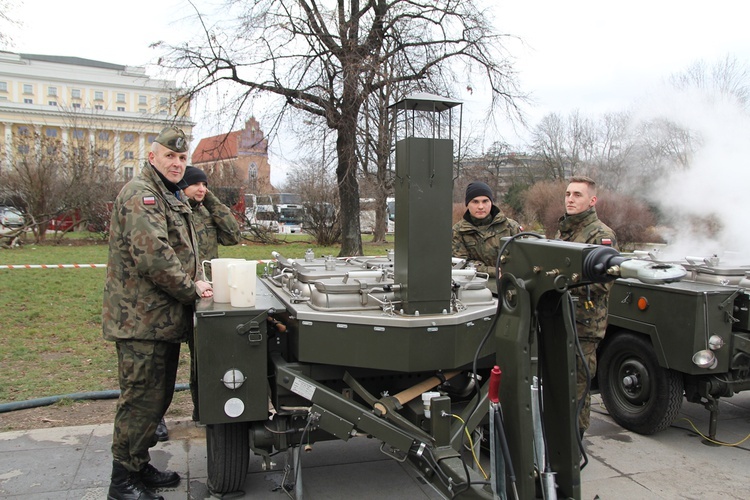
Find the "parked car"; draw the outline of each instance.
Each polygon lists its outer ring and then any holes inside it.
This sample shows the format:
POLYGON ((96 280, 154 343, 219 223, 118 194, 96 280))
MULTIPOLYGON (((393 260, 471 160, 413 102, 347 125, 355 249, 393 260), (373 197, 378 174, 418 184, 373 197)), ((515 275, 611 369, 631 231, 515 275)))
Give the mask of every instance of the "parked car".
POLYGON ((24 216, 19 210, 14 207, 2 206, 4 207, 0 207, 0 226, 16 228, 24 226, 24 216))

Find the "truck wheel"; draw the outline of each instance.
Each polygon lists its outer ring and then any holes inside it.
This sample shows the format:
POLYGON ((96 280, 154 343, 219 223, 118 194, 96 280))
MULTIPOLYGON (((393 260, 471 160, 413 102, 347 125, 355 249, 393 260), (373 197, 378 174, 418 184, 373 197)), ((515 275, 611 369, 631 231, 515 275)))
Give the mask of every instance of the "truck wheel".
POLYGON ((683 380, 680 374, 660 366, 649 340, 643 336, 630 333, 618 333, 604 344, 598 370, 599 388, 603 401, 611 417, 623 428, 645 435, 656 433, 671 425, 680 410, 683 398, 683 380))
POLYGON ((207 425, 206 430, 207 458, 207 473, 208 487, 212 493, 229 493, 239 491, 243 485, 246 478, 249 464, 249 426, 247 422, 207 425))

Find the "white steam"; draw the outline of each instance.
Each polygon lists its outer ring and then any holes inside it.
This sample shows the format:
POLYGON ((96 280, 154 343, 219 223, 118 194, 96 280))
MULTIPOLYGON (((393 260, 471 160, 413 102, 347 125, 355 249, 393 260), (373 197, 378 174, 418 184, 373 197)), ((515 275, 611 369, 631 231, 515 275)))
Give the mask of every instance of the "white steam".
POLYGON ((635 112, 636 121, 665 118, 682 128, 689 129, 698 140, 694 142, 695 153, 687 170, 676 169, 668 176, 655 182, 652 201, 673 221, 669 233, 664 235, 668 240, 668 248, 662 252, 662 257, 680 259, 687 255, 701 256, 718 255, 723 263, 750 264, 750 117, 739 102, 733 97, 696 89, 681 91, 672 88, 646 100, 635 112), (712 217, 718 221, 712 232, 705 221, 712 217))

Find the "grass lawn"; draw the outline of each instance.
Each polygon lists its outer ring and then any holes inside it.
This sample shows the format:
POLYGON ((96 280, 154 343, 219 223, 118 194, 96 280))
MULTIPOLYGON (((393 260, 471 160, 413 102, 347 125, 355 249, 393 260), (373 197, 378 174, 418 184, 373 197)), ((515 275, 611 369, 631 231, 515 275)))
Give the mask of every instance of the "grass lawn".
MULTIPOLYGON (((105 268, 84 268, 66 269, 0 269, 0 403, 81 392, 117 389, 115 348, 112 342, 104 341, 101 336, 101 307, 105 268)), ((105 264, 107 259, 107 244, 101 240, 90 242, 77 235, 58 245, 26 245, 10 250, 0 248, 0 265, 45 264, 105 264)), ((286 257, 302 258, 307 248, 312 248, 316 255, 338 255, 338 247, 317 247, 304 235, 281 236, 279 244, 263 245, 249 243, 232 247, 220 247, 220 256, 253 260, 270 259, 274 249, 286 257)), ((187 346, 183 346, 178 379, 178 383, 187 383, 189 362, 187 346)), ((392 242, 382 246, 364 244, 366 255, 383 255, 392 246, 392 242)), ((370 238, 363 234, 363 242, 370 238)))

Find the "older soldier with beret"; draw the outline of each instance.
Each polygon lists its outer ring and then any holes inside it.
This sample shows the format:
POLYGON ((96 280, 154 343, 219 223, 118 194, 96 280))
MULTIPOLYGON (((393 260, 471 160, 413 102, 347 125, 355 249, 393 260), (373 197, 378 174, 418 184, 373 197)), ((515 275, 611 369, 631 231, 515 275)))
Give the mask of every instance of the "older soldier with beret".
MULTIPOLYGON (((583 243, 610 246, 617 249, 615 234, 613 230, 599 220, 595 207, 597 200, 596 182, 592 179, 584 176, 570 178, 565 195, 565 214, 559 220, 559 229, 554 239, 583 243)), ((583 354, 589 370, 590 377, 595 376, 597 365, 596 351, 599 343, 605 336, 606 329, 609 291, 613 283, 597 283, 570 289, 575 302, 575 317, 577 333, 583 354)), ((577 359, 577 398, 579 402, 585 397, 578 422, 581 437, 590 424, 590 396, 586 391, 588 380, 582 359, 577 359)))
POLYGON ((173 397, 181 342, 186 341, 192 327, 192 311, 196 299, 213 295, 210 285, 199 276, 197 245, 189 207, 179 186, 186 168, 188 143, 181 129, 167 127, 155 138, 141 173, 125 185, 115 200, 111 216, 107 273, 104 291, 102 319, 104 338, 115 342, 118 359, 118 374, 121 393, 116 412, 112 445, 113 467, 108 499, 146 500, 163 498, 152 489, 176 485, 181 477, 174 471, 160 471, 150 464, 149 448, 157 444, 156 430, 173 397))
MULTIPOLYGON (((501 238, 518 234, 523 229, 515 220, 507 218, 501 210, 494 203, 493 193, 488 185, 484 182, 474 181, 467 186, 465 197, 465 202, 467 209, 460 221, 453 226, 452 249, 453 256, 464 259, 480 272, 488 273, 491 278, 497 278, 496 267, 499 248, 501 244, 501 238)), ((496 281, 490 280, 489 286, 494 291, 496 281)))

